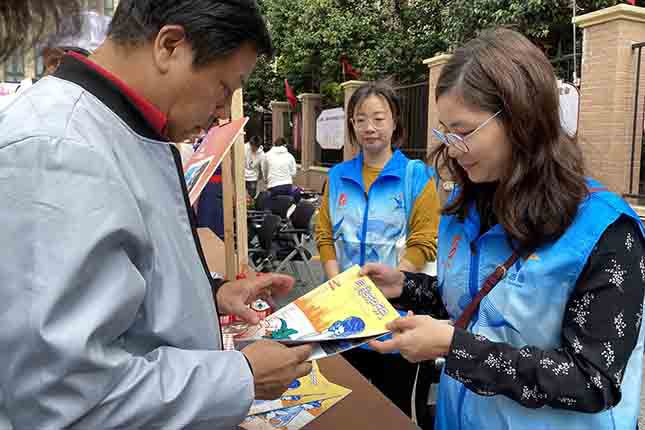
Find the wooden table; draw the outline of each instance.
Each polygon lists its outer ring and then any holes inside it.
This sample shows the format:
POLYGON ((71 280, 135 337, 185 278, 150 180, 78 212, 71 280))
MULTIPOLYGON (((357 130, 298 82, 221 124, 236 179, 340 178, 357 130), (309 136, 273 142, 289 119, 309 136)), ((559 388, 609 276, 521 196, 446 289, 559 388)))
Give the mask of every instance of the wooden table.
POLYGON ((343 358, 338 355, 318 361, 321 373, 331 382, 352 389, 352 393, 304 428, 308 430, 343 430, 347 429, 388 430, 415 430, 419 429, 403 412, 390 401, 343 358))

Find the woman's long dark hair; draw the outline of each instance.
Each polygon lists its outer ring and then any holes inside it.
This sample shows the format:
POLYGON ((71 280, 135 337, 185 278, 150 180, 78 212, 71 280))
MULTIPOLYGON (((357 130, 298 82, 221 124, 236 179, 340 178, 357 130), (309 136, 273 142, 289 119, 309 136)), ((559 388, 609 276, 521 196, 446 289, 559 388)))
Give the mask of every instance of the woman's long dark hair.
POLYGON ((4 61, 15 52, 22 48, 31 47, 44 39, 50 33, 63 33, 68 34, 77 32, 80 28, 81 19, 73 19, 67 28, 62 29, 61 24, 64 18, 79 16, 81 0, 1 0, 0 5, 0 63, 4 61))
POLYGON ((543 52, 521 35, 506 28, 486 32, 457 50, 440 73, 435 94, 436 100, 449 93, 459 96, 470 107, 492 113, 502 110, 497 120, 501 122, 512 148, 511 162, 496 185, 473 183, 455 160, 448 157, 446 146, 439 147, 430 154, 439 173, 445 168, 459 184, 458 195, 443 209, 443 213, 465 218, 469 205, 475 202, 481 212, 492 214, 494 219, 502 225, 511 239, 516 241, 522 250, 528 251, 560 237, 574 220, 579 205, 588 193, 585 181, 582 153, 576 141, 567 135, 562 128, 559 115, 559 95, 555 75, 550 63, 543 52))

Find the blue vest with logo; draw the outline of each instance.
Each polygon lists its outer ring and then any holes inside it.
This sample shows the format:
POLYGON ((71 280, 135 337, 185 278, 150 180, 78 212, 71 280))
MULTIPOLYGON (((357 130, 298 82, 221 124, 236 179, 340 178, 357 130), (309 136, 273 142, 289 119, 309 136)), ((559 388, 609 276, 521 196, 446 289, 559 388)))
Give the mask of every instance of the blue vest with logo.
POLYGON ((415 201, 434 174, 434 170, 418 160, 411 161, 397 149, 366 194, 362 176, 363 166, 363 157, 362 153, 353 159, 339 164, 330 170, 328 182, 329 190, 329 208, 338 263, 342 272, 356 263, 361 266, 370 262, 384 263, 394 267, 398 267, 401 250, 405 248, 410 215, 415 201))
MULTIPOLYGON (((557 241, 542 246, 526 260, 519 260, 508 272, 506 276, 482 301, 468 328, 470 332, 484 336, 492 341, 507 343, 517 348, 529 345, 545 350, 561 347, 561 329, 567 302, 586 263, 596 244, 606 229, 623 214, 630 216, 639 224, 643 235, 643 227, 634 211, 618 196, 606 190, 598 183, 590 180, 588 185, 592 192, 580 206, 574 222, 557 241)), ((626 368, 621 387, 622 398, 618 405, 608 410, 593 414, 551 408, 529 409, 503 395, 481 396, 469 390, 462 384, 444 373, 441 378, 437 409, 436 426, 437 430, 592 430, 634 430, 639 412, 643 349, 643 327, 626 368)), ((452 320, 456 320, 497 265, 502 264, 512 253, 507 237, 501 226, 497 225, 479 237, 480 222, 476 210, 472 208, 463 223, 453 216, 442 217, 439 229, 438 277, 441 295, 452 320)))

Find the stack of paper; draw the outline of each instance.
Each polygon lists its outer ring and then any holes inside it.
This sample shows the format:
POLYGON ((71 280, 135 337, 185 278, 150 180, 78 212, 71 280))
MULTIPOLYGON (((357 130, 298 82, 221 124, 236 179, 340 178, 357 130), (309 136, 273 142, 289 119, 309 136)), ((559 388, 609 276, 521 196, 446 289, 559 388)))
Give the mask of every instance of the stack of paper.
POLYGON ((312 373, 295 381, 279 399, 271 401, 255 401, 250 409, 248 417, 240 424, 241 428, 248 430, 298 430, 315 419, 351 393, 351 390, 329 382, 320 372, 317 364, 314 360, 312 373))
POLYGON ((387 333, 386 325, 400 316, 369 278, 360 276, 360 267, 354 266, 272 314, 255 326, 242 323, 227 326, 224 331, 228 338, 233 337, 238 349, 251 342, 261 339, 269 339, 291 345, 307 343, 316 344, 310 360, 318 359, 351 349, 387 333))

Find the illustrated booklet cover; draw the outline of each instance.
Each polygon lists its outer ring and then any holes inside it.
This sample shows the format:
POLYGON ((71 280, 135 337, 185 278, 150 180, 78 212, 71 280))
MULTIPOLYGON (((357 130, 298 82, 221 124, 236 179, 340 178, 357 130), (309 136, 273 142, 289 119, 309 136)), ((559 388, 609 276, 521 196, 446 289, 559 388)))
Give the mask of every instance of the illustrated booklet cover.
POLYGON ((320 372, 317 361, 313 361, 311 373, 294 381, 287 390, 279 399, 267 401, 261 400, 256 400, 253 404, 248 414, 249 416, 262 414, 273 410, 284 409, 304 404, 344 395, 347 389, 338 385, 329 382, 320 372))
POLYGON ((191 207, 198 199, 200 194, 230 149, 233 144, 243 131, 244 127, 248 121, 247 117, 233 120, 226 124, 212 127, 199 147, 183 167, 185 180, 189 196, 191 207))
POLYGON ((300 429, 318 417, 351 393, 350 389, 329 382, 321 373, 316 362, 314 360, 311 373, 294 381, 286 392, 279 399, 271 401, 255 401, 252 406, 247 417, 240 427, 246 430, 296 430, 300 429))
POLYGON ((226 332, 232 335, 237 346, 242 347, 250 342, 261 339, 270 339, 286 344, 318 343, 310 359, 321 358, 351 349, 389 332, 385 325, 399 317, 398 313, 369 278, 360 276, 360 267, 354 266, 277 311, 256 325, 240 324, 227 327, 226 332))

